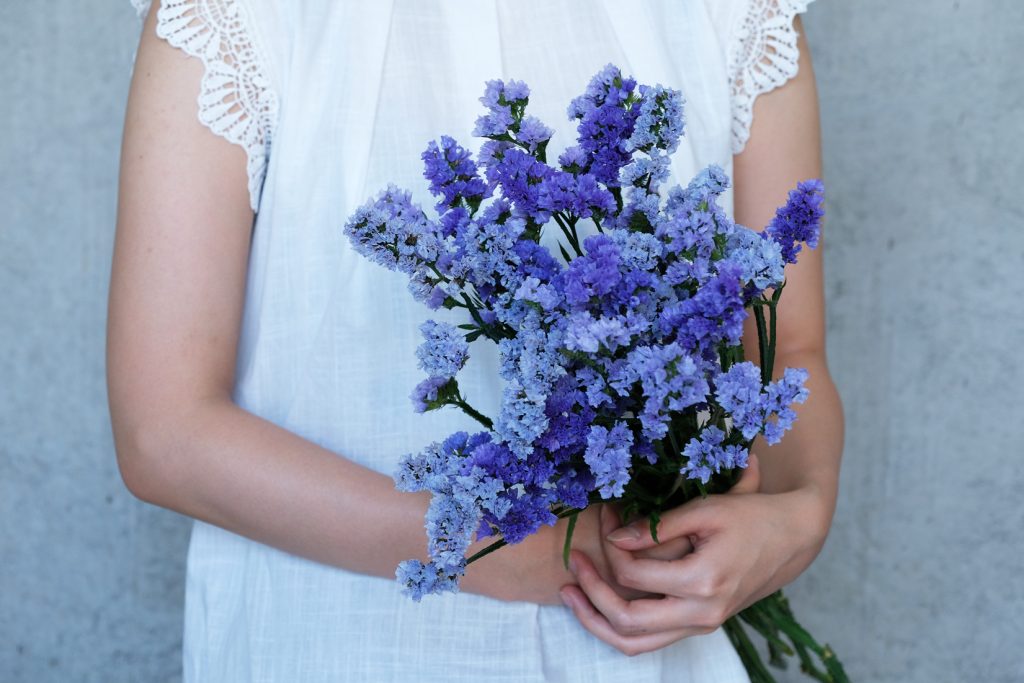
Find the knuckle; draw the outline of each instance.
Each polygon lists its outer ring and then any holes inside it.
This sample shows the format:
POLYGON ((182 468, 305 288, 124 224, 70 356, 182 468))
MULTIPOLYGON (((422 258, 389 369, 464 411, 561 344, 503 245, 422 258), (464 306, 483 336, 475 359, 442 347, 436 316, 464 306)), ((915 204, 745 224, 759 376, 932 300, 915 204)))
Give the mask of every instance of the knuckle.
POLYGON ((693 588, 695 593, 699 596, 705 598, 711 598, 716 594, 718 587, 718 580, 716 576, 710 574, 700 578, 696 581, 693 588))
POLYGON ((609 620, 616 632, 625 635, 636 633, 637 627, 634 617, 625 609, 619 609, 612 612, 609 616, 609 620))
POLYGON ((612 566, 613 577, 620 586, 631 588, 635 588, 637 579, 636 574, 634 569, 628 565, 620 565, 612 566))
POLYGON ((697 627, 703 630, 706 629, 706 633, 716 630, 725 622, 728 617, 727 609, 720 605, 712 605, 702 612, 697 627))

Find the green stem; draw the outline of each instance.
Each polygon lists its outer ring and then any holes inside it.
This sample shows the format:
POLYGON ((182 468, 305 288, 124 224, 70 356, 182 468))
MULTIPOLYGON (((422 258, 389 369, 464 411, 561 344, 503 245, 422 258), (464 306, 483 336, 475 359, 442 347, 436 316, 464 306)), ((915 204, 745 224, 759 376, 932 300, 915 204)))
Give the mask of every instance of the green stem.
MULTIPOLYGON (((503 539, 499 539, 465 560, 467 565, 509 544, 503 539)), ((583 511, 583 509, 567 508, 559 511, 555 516, 560 519, 573 516, 583 511)))
POLYGON ((499 540, 484 548, 465 560, 467 565, 482 558, 491 553, 508 544, 504 539, 499 539, 499 540))
POLYGON ((470 405, 461 396, 453 399, 453 404, 462 409, 464 413, 478 422, 488 430, 493 428, 493 421, 475 409, 470 405))
POLYGON ((568 571, 569 567, 569 558, 571 547, 571 543, 573 535, 578 518, 579 510, 574 510, 571 515, 570 514, 563 549, 563 562, 564 566, 568 571))
POLYGON ((740 618, 751 626, 767 639, 772 658, 772 665, 781 668, 786 668, 782 655, 795 656, 799 659, 802 671, 808 676, 824 683, 850 683, 841 664, 827 645, 822 646, 797 622, 788 604, 788 600, 781 591, 777 591, 742 611, 734 619, 740 618), (825 666, 824 672, 818 667, 812 657, 812 652, 825 666), (781 641, 780 633, 790 641, 792 648, 781 641))
POLYGON ((759 352, 761 370, 762 384, 766 386, 770 383, 771 379, 768 366, 768 336, 764 310, 762 304, 753 304, 753 310, 757 328, 759 352))
POLYGON ((554 219, 559 226, 569 243, 576 253, 577 257, 583 255, 574 226, 571 230, 566 224, 561 215, 557 212, 552 215, 554 219))
POLYGON ((723 628, 730 639, 748 674, 752 683, 776 683, 774 678, 765 666, 756 648, 747 635, 738 617, 733 616, 723 624, 723 628))
POLYGON ((768 304, 769 312, 769 336, 767 362, 768 368, 767 375, 770 380, 773 376, 777 337, 776 311, 784 285, 784 282, 774 291, 771 299, 768 304))

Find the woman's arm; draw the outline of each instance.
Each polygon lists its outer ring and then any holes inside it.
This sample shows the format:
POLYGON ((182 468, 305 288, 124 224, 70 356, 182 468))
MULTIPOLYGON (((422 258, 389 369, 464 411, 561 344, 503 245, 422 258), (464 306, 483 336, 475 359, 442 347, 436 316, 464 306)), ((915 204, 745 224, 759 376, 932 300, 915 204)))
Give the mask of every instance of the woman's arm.
MULTIPOLYGON (((397 562, 412 557, 426 559, 425 517, 427 495, 399 493, 390 478, 345 459, 237 407, 231 398, 253 216, 248 198, 245 152, 202 126, 194 111, 203 66, 155 37, 155 12, 150 12, 139 49, 127 110, 122 153, 118 219, 109 308, 108 363, 109 398, 119 465, 128 488, 140 498, 300 556, 363 573, 393 578, 397 562)), ((558 602, 557 587, 573 578, 558 565, 562 529, 546 529, 539 535, 470 566, 462 588, 504 599, 558 602)), ((598 543, 596 510, 584 519, 578 542, 598 543)))
MULTIPOLYGON (((799 417, 790 433, 778 444, 769 448, 760 437, 752 449, 761 455, 762 492, 775 493, 803 490, 814 494, 819 504, 812 514, 823 543, 831 522, 836 500, 844 428, 841 402, 827 366, 826 351, 823 246, 812 250, 804 247, 796 264, 786 266, 786 286, 778 308, 778 341, 774 373, 779 376, 786 367, 803 367, 809 371, 810 399, 796 409, 799 417)), ((738 223, 757 228, 766 227, 797 181, 822 177, 818 99, 810 52, 798 15, 794 23, 799 35, 800 60, 798 74, 782 88, 763 95, 757 99, 750 137, 743 152, 734 158, 735 216, 738 223)), ((757 349, 757 335, 753 321, 748 319, 744 337, 744 348, 757 349)))
MULTIPOLYGON (((798 266, 786 266, 787 285, 779 306, 776 368, 806 367, 810 374, 810 399, 798 409, 799 418, 781 443, 769 449, 762 441, 755 442, 749 470, 730 493, 692 501, 664 515, 657 531, 661 540, 689 536, 696 551, 678 561, 659 561, 637 557, 636 551, 655 546, 644 520, 615 531, 616 521, 607 514, 603 523, 614 539, 604 545, 604 561, 609 562, 616 581, 624 587, 665 595, 664 599, 625 600, 602 580, 587 554, 572 553, 579 586, 566 586, 562 595, 586 629, 629 655, 654 650, 688 636, 712 631, 735 613, 793 580, 810 564, 823 545, 834 512, 843 435, 842 408, 826 364, 821 246, 816 250, 803 249, 798 266)), ((798 74, 785 85, 757 98, 750 138, 744 151, 734 158, 735 212, 738 223, 757 228, 765 226, 798 181, 821 176, 820 142, 817 97, 809 50, 798 19, 800 57, 798 74)), ((756 333, 750 324, 745 334, 745 348, 756 348, 756 333)))

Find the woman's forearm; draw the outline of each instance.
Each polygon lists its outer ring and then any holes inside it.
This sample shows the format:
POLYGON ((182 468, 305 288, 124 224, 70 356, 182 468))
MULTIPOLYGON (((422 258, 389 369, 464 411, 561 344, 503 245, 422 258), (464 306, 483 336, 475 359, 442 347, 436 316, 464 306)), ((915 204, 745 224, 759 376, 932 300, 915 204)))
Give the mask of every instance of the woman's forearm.
POLYGON ((215 398, 157 421, 141 421, 129 434, 116 434, 125 482, 142 499, 310 559, 364 573, 382 576, 393 573, 398 560, 426 553, 422 522, 427 503, 426 497, 398 492, 388 477, 351 462, 239 408, 226 399, 215 398))
POLYGON ((811 393, 805 403, 795 407, 798 417, 790 431, 785 434, 781 442, 770 447, 759 437, 751 450, 758 454, 762 477, 761 490, 766 493, 801 492, 811 504, 807 507, 808 513, 815 516, 814 525, 825 538, 835 508, 844 435, 844 421, 841 400, 828 370, 824 354, 818 351, 795 351, 778 356, 775 361, 777 377, 785 367, 801 367, 808 370, 809 376, 807 386, 811 393))
MULTIPOLYGON (((123 475, 131 491, 142 499, 302 557, 360 573, 392 578, 399 561, 412 558, 427 559, 424 519, 430 495, 399 492, 390 477, 339 456, 242 409, 226 399, 215 399, 116 434, 123 475)), ((550 559, 560 555, 557 530, 545 528, 545 532, 470 565, 462 582, 463 590, 502 599, 557 603, 557 589, 572 578, 550 559)), ((471 553, 487 545, 486 539, 471 546, 471 553)))

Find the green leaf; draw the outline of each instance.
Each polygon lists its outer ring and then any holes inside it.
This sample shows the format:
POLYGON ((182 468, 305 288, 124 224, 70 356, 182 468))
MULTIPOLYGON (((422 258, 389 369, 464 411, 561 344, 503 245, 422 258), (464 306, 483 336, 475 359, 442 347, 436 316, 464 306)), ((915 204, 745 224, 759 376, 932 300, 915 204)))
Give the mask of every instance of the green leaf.
POLYGON ((659 511, 653 511, 649 516, 649 527, 651 535, 655 542, 660 544, 657 534, 657 526, 661 519, 659 511))
POLYGON ((571 547, 571 543, 575 527, 578 518, 579 510, 570 513, 563 549, 563 562, 564 566, 568 571, 569 565, 569 558, 571 547))

